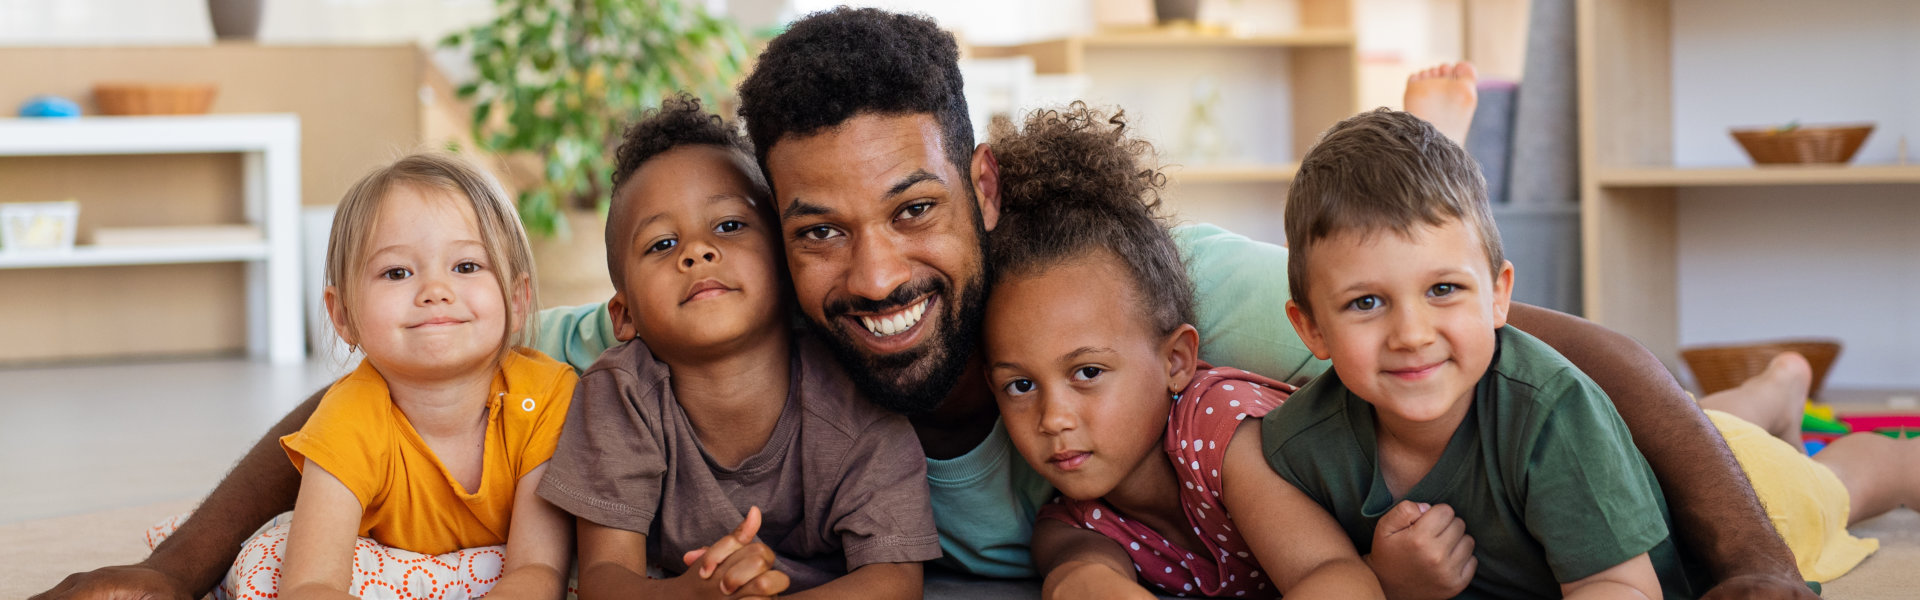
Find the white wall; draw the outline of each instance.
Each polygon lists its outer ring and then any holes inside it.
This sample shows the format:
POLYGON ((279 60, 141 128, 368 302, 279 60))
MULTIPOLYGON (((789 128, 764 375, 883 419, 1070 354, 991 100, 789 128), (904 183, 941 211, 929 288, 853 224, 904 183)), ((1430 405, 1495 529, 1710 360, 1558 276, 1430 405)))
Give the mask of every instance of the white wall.
MULTIPOLYGON (((1920 186, 1839 186, 1681 190, 1679 197, 1679 336, 1682 346, 1793 336, 1837 336, 1846 345, 1827 385, 1842 388, 1920 388, 1920 214, 1920 186)), ((1900 136, 1920 137, 1920 4, 1902 0, 1854 0, 1816 3, 1791 0, 1684 0, 1674 2, 1674 152, 1678 166, 1742 166, 1751 164, 1726 132, 1727 127, 1776 123, 1869 120, 1880 124, 1853 164, 1884 164, 1894 160, 1900 136)))
MULTIPOLYGON (((0 0, 0 45, 197 44, 213 41, 206 0, 0 0)), ((387 43, 415 41, 431 45, 446 33, 494 15, 493 0, 265 0, 259 41, 266 43, 387 43)))

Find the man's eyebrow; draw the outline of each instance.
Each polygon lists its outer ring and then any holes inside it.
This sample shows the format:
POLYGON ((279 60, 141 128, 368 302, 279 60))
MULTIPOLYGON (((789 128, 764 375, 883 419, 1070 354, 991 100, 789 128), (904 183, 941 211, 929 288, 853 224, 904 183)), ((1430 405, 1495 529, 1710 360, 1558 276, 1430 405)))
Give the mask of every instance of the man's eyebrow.
POLYGON ((940 177, 924 169, 917 169, 891 186, 886 194, 887 197, 899 195, 915 185, 923 182, 930 181, 945 183, 940 177))
POLYGON ((786 209, 781 212, 781 220, 788 220, 803 217, 832 214, 832 210, 824 206, 810 203, 800 199, 795 198, 786 209))

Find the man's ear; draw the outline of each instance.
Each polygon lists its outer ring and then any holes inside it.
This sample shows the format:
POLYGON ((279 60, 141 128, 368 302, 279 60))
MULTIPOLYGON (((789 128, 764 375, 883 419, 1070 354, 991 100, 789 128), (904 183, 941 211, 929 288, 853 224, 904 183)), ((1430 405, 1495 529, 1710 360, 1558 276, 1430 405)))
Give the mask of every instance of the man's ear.
POLYGON ((634 325, 634 321, 628 313, 628 307, 624 295, 624 291, 617 291, 607 303, 607 307, 610 319, 614 326, 616 339, 622 342, 629 341, 637 336, 637 329, 634 325))
POLYGON ((1506 325, 1511 307, 1511 298, 1514 268, 1511 262, 1503 260, 1500 270, 1493 279, 1493 310, 1494 324, 1496 328, 1506 325))
POLYGON ((1192 324, 1183 324, 1171 334, 1163 345, 1163 353, 1167 370, 1167 385, 1169 393, 1176 394, 1181 393, 1191 382, 1199 364, 1197 330, 1192 324))
POLYGON ((344 311, 337 286, 327 286, 323 294, 323 303, 328 317, 337 335, 350 347, 357 346, 357 340, 344 311))
POLYGON ((1323 335, 1314 322, 1311 313, 1292 300, 1288 300, 1286 304, 1286 310, 1288 318, 1295 328, 1301 339, 1316 358, 1324 360, 1330 359, 1330 350, 1327 346, 1323 335))
POLYGON ((1000 167, 988 144, 982 143, 977 145, 973 153, 970 175, 984 229, 989 232, 995 229, 1000 212, 1000 167))

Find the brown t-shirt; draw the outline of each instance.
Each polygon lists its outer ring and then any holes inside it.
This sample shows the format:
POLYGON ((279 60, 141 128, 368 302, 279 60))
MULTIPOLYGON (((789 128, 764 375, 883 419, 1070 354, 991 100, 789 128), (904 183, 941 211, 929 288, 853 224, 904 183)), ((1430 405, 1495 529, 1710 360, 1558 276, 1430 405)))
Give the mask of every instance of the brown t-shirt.
POLYGON ((669 371, 638 339, 610 349, 582 376, 557 447, 538 492, 540 496, 580 518, 602 525, 647 534, 649 561, 668 574, 684 573, 683 553, 710 545, 739 525, 751 505, 760 507, 764 519, 757 538, 775 551, 795 591, 819 585, 866 564, 926 561, 941 556, 926 484, 924 454, 907 419, 867 402, 822 345, 803 336, 795 342, 791 383, 781 416, 765 447, 733 469, 721 468, 705 451, 669 384, 669 371))

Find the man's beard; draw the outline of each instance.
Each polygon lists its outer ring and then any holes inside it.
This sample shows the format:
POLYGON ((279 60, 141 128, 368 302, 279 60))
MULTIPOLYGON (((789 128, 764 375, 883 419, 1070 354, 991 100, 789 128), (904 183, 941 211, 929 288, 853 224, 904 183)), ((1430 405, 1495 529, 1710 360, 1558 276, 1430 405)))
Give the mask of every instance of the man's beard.
POLYGON ((885 356, 869 356, 851 335, 872 335, 862 327, 852 326, 859 332, 850 334, 848 327, 832 327, 809 318, 803 319, 811 330, 831 348, 856 385, 873 403, 892 411, 907 415, 923 414, 937 407, 953 390, 972 352, 979 347, 985 307, 985 275, 983 271, 956 296, 945 278, 912 281, 897 288, 886 299, 875 301, 859 298, 835 300, 823 309, 827 323, 846 323, 841 317, 850 312, 884 313, 897 310, 932 293, 942 297, 941 305, 947 308, 942 315, 927 315, 928 326, 942 325, 945 329, 930 329, 930 340, 917 347, 885 356))

